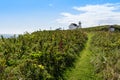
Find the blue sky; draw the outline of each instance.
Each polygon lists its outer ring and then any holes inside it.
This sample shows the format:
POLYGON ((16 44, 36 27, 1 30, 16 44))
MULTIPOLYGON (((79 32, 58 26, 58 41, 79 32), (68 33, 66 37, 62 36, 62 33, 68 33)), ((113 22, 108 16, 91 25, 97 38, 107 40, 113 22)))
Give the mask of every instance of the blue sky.
POLYGON ((118 0, 0 0, 0 33, 5 33, 9 34, 13 33, 14 34, 23 33, 27 31, 30 32, 41 29, 43 30, 47 29, 46 30, 50 29, 50 27, 53 29, 55 29, 59 27, 61 27, 65 29, 67 29, 69 24, 72 22, 78 23, 76 22, 80 21, 83 22, 83 27, 87 27, 96 25, 101 24, 119 24, 119 17, 116 17, 120 15, 120 11, 119 6, 120 1, 118 0), (104 13, 110 14, 109 16, 107 15, 102 15, 104 13), (113 22, 109 21, 106 20, 110 19, 114 21, 113 22), (100 18, 100 14, 101 15, 103 19, 100 18), (103 10, 103 11, 97 10, 99 9, 103 10), (90 9, 93 8, 94 10, 94 11, 90 9), (105 11, 107 11, 109 12, 105 12, 105 11), (94 17, 94 18, 91 17, 95 16, 94 17), (95 14, 92 13, 94 12, 95 14))

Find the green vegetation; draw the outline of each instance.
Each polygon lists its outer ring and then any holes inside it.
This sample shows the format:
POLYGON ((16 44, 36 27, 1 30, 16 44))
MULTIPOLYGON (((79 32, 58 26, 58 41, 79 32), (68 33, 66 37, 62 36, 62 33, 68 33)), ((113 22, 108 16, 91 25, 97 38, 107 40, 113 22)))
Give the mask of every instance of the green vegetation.
POLYGON ((93 54, 93 57, 92 62, 94 66, 95 70, 95 74, 100 78, 103 80, 119 80, 120 78, 120 35, 119 37, 120 33, 104 32, 99 32, 99 33, 97 32, 93 37, 91 44, 91 50, 93 54))
POLYGON ((79 30, 68 30, 66 31, 38 31, 31 34, 27 33, 23 35, 17 36, 19 37, 5 38, 1 37, 0 42, 0 80, 19 80, 17 79, 26 80, 56 80, 63 79, 63 72, 69 67, 73 66, 73 62, 75 61, 77 56, 78 56, 80 52, 84 47, 85 42, 86 44, 87 39, 87 35, 86 33, 79 30))
POLYGON ((115 25, 115 32, 109 32, 108 29, 108 25, 106 26, 102 26, 90 28, 74 30, 43 31, 38 31, 31 33, 32 34, 27 33, 23 35, 20 35, 17 37, 14 36, 10 38, 5 38, 1 35, 0 44, 0 80, 120 80, 120 36, 119 30, 120 32, 120 27, 119 25, 115 25))
MULTIPOLYGON (((87 28, 82 29, 89 32, 104 31, 108 31, 110 25, 102 25, 100 26, 87 28)), ((120 32, 120 25, 113 25, 115 29, 116 32, 120 32)))
POLYGON ((80 51, 80 55, 76 61, 74 65, 74 68, 71 68, 65 72, 65 76, 66 80, 95 80, 96 78, 95 74, 94 73, 94 68, 90 61, 91 61, 92 54, 90 50, 91 44, 90 46, 91 41, 91 37, 94 35, 91 33, 89 33, 88 36, 88 40, 85 46, 85 48, 81 53, 80 51))

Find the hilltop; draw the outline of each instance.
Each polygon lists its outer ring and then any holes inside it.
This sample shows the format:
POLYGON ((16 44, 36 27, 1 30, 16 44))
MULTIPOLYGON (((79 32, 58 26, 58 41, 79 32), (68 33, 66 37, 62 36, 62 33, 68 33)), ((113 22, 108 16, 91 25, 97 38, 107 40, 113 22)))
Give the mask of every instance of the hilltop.
MULTIPOLYGON (((91 31, 109 31, 109 27, 112 25, 100 25, 102 26, 97 26, 86 28, 84 28, 84 30, 91 31)), ((120 25, 113 25, 115 29, 115 32, 119 32, 120 30, 120 25)))
POLYGON ((88 28, 71 30, 66 30, 46 31, 36 31, 32 33, 27 33, 23 35, 19 35, 18 37, 14 37, 8 38, 1 37, 0 42, 0 80, 15 80, 19 79, 28 80, 119 80, 120 76, 120 67, 119 69, 120 63, 120 51, 119 53, 120 47, 120 37, 117 35, 120 35, 119 30, 120 32, 120 27, 119 25, 115 25, 115 31, 110 33, 109 29, 109 25, 104 25, 106 26, 100 26, 88 28))

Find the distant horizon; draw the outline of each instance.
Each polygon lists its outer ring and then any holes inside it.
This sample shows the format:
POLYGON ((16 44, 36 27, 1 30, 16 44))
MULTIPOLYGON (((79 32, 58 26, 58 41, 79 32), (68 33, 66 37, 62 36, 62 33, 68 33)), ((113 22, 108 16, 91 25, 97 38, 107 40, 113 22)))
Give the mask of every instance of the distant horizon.
POLYGON ((50 29, 54 30, 60 27, 66 29, 68 29, 69 24, 72 23, 78 23, 78 21, 81 21, 82 23, 82 27, 98 26, 99 24, 103 25, 107 25, 107 24, 111 25, 116 24, 120 25, 120 1, 118 0, 98 0, 100 1, 92 0, 70 0, 1 0, 0 5, 0 34, 23 34, 27 31, 28 32, 33 32, 41 29, 42 30, 50 30, 50 29))
MULTIPOLYGON (((31 33, 37 31, 51 31, 52 30, 53 31, 57 29, 57 28, 61 28, 62 30, 69 30, 69 25, 67 29, 62 28, 63 27, 58 27, 55 29, 46 29, 42 30, 40 29, 32 31, 33 32, 26 31, 22 33, 0 33, 0 37, 2 35, 22 35, 27 33, 31 33)), ((103 25, 105 24, 102 25, 98 24, 100 25, 86 27, 80 27, 83 28, 87 28, 96 27, 103 26, 116 25, 120 26, 119 24, 107 24, 103 25)))

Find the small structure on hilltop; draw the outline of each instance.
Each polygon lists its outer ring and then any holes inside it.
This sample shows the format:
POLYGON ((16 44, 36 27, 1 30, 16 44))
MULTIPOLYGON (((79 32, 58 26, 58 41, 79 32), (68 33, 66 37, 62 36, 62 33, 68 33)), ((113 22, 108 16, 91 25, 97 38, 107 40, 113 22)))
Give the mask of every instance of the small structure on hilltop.
POLYGON ((62 30, 62 28, 60 27, 55 30, 62 30))
POLYGON ((79 21, 78 25, 75 23, 71 23, 69 26, 69 28, 70 30, 75 29, 81 28, 81 22, 79 21))
POLYGON ((116 31, 115 30, 115 27, 112 25, 109 26, 109 31, 112 32, 116 31))
POLYGON ((82 26, 81 27, 81 22, 79 20, 79 24, 78 27, 81 28, 82 26))
POLYGON ((73 23, 72 22, 69 26, 69 28, 70 30, 78 28, 77 24, 73 23))

